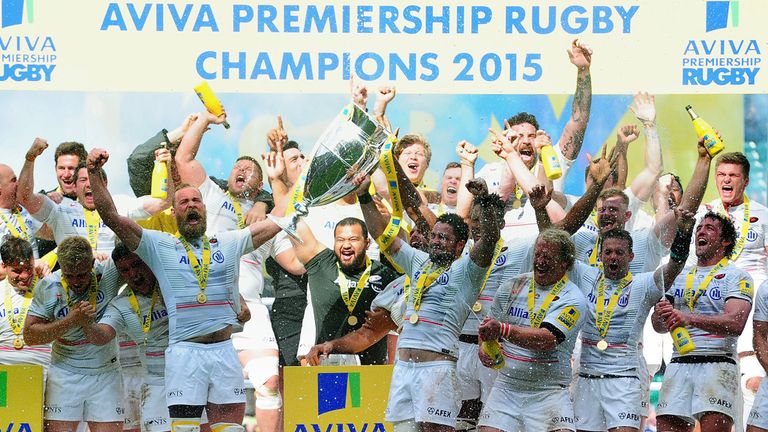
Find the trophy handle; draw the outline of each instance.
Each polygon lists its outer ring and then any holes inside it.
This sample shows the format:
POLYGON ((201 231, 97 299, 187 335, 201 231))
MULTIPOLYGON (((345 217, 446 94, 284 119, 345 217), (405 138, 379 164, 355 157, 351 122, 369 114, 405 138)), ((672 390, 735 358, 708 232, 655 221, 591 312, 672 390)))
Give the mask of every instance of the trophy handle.
POLYGON ((284 231, 299 243, 303 245, 304 241, 299 236, 297 232, 297 225, 300 217, 308 214, 308 209, 305 203, 296 203, 294 206, 296 211, 292 214, 281 218, 276 217, 270 214, 266 217, 276 224, 284 231))

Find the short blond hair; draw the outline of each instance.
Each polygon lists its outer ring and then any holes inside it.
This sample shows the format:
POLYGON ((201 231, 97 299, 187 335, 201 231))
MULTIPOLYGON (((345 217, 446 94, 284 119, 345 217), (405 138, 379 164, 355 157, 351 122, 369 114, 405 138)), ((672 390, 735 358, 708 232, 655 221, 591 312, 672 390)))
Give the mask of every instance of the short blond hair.
POLYGON ((431 147, 424 135, 419 133, 410 133, 405 135, 396 142, 393 151, 395 158, 399 158, 403 151, 403 150, 412 145, 419 144, 423 146, 425 151, 425 154, 428 164, 431 160, 432 152, 431 147))

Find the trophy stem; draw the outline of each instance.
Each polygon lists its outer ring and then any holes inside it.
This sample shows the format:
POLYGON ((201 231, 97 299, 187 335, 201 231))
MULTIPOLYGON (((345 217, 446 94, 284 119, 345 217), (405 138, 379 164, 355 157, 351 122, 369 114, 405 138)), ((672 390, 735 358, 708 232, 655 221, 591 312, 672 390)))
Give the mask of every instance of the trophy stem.
POLYGON ((284 231, 299 243, 304 244, 303 240, 299 236, 297 230, 297 226, 299 218, 308 214, 308 210, 306 206, 302 204, 295 204, 296 212, 286 217, 279 218, 268 214, 267 217, 279 226, 284 231))

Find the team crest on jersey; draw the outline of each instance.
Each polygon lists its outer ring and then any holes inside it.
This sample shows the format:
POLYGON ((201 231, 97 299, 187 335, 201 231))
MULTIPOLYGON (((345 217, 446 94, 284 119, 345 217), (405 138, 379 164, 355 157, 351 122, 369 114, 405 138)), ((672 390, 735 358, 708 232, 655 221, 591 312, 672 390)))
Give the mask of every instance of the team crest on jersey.
POLYGON ((750 228, 748 231, 747 236, 747 240, 751 242, 753 242, 757 240, 758 238, 758 233, 754 230, 750 228))
POLYGON ((557 318, 557 321, 561 323, 567 330, 572 330, 578 321, 580 314, 576 308, 572 306, 568 306, 561 312, 557 318))
POLYGON ((217 239, 214 237, 209 240, 210 245, 211 244, 215 244, 217 243, 217 239))
POLYGON ((441 285, 447 285, 449 281, 449 277, 448 273, 442 273, 438 279, 438 283, 441 285))
POLYGON ((751 218, 750 216, 750 223, 754 223, 758 222, 759 218, 757 217, 752 216, 751 218))
POLYGON ((629 303, 629 293, 625 293, 621 295, 618 301, 618 305, 621 307, 626 307, 629 303))
POLYGON ((745 280, 741 280, 740 282, 739 280, 739 290, 740 294, 751 297, 753 296, 753 286, 751 282, 745 280))
POLYGON ((224 262, 224 257, 223 253, 219 250, 212 254, 212 259, 216 262, 220 264, 224 262))
POLYGON ((724 278, 725 276, 725 274, 724 273, 720 273, 716 275, 715 274, 714 279, 715 279, 719 280, 724 278))
POLYGON ((507 258, 506 255, 502 255, 499 255, 495 262, 496 267, 497 266, 501 266, 505 263, 507 258))
POLYGON ((506 246, 504 246, 502 247, 500 252, 503 253, 507 251, 508 249, 508 247, 506 246))

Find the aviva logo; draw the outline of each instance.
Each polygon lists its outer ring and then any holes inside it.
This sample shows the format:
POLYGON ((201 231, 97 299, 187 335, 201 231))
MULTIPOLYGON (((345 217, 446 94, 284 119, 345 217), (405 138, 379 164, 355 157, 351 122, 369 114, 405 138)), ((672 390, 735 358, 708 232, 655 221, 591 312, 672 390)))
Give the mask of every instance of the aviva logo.
POLYGON ((34 20, 34 0, 2 0, 1 15, 1 27, 3 28, 22 24, 26 10, 26 22, 31 24, 34 20))
POLYGON ((730 13, 731 27, 738 27, 739 23, 739 0, 723 1, 724 0, 706 1, 706 32, 726 28, 728 27, 728 19, 730 13))
POLYGON ((352 372, 350 373, 319 373, 317 377, 318 391, 318 415, 333 411, 347 408, 347 397, 349 394, 349 405, 354 408, 359 408, 361 399, 360 384, 360 372, 352 372))

